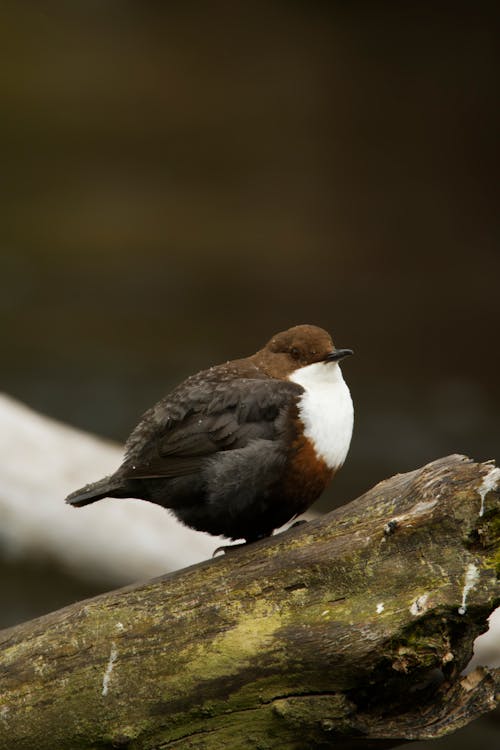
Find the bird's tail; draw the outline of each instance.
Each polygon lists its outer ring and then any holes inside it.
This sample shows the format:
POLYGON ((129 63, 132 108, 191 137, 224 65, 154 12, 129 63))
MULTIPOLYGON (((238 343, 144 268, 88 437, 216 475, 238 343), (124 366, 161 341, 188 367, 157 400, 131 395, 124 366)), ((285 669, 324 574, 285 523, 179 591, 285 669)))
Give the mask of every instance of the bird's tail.
POLYGON ((133 496, 132 489, 124 479, 115 475, 111 475, 93 483, 88 484, 82 488, 75 491, 68 495, 65 502, 75 507, 82 507, 104 498, 109 497, 113 497, 124 498, 133 496))

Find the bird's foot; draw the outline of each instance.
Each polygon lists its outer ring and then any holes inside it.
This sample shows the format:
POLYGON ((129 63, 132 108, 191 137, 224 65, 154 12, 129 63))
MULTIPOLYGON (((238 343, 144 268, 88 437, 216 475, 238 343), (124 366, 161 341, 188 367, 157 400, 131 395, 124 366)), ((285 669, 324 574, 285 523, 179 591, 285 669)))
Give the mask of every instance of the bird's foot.
POLYGON ((300 527, 310 522, 305 519, 301 519, 296 521, 282 531, 279 532, 279 536, 283 535, 281 534, 285 534, 298 527, 300 527))
POLYGON ((288 528, 292 529, 303 525, 308 523, 309 522, 305 519, 301 519, 296 521, 288 528))
POLYGON ((220 553, 226 554, 246 546, 250 543, 248 542, 244 542, 240 543, 233 544, 220 546, 215 549, 212 555, 212 558, 216 556, 220 553))
POLYGON ((247 539, 244 542, 227 545, 218 546, 213 553, 212 558, 222 552, 226 554, 241 548, 246 547, 251 544, 262 539, 266 538, 272 534, 261 534, 261 535, 247 539))

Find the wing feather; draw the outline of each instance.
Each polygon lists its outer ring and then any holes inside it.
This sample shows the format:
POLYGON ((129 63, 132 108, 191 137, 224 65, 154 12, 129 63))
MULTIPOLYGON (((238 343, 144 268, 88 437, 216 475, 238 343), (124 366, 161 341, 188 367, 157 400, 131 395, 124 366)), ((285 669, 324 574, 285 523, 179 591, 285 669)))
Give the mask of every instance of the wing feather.
POLYGON ((124 476, 141 478, 186 476, 198 472, 209 458, 218 452, 241 448, 258 439, 274 439, 284 428, 285 416, 303 389, 296 384, 286 381, 250 378, 234 379, 207 389, 204 399, 198 384, 194 399, 189 388, 177 393, 174 408, 170 410, 168 399, 160 403, 134 431, 134 439, 123 468, 124 476), (146 432, 146 440, 139 440, 141 428, 146 432))

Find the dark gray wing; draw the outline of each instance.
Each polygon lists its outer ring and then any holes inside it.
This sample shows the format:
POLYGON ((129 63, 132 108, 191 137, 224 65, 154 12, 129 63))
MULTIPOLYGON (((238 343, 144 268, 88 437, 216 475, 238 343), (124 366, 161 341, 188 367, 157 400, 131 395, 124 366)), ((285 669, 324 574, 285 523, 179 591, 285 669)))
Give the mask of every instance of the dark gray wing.
POLYGON ((177 477, 196 473, 208 458, 219 452, 242 448, 257 439, 274 440, 285 432, 289 414, 303 390, 299 385, 282 380, 233 377, 222 382, 201 381, 196 379, 187 382, 170 397, 156 405, 135 430, 127 446, 126 458, 122 471, 124 476, 140 478, 153 477, 177 477))

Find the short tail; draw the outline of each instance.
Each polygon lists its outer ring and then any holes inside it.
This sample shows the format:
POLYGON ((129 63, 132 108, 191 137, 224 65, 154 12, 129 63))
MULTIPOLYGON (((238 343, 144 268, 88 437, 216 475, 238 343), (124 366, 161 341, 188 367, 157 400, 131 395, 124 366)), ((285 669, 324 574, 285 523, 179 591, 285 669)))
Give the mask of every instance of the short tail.
POLYGON ((65 502, 75 507, 82 507, 104 498, 109 497, 117 497, 121 498, 133 496, 131 487, 121 478, 111 475, 100 480, 94 483, 89 484, 73 492, 67 496, 65 502))

